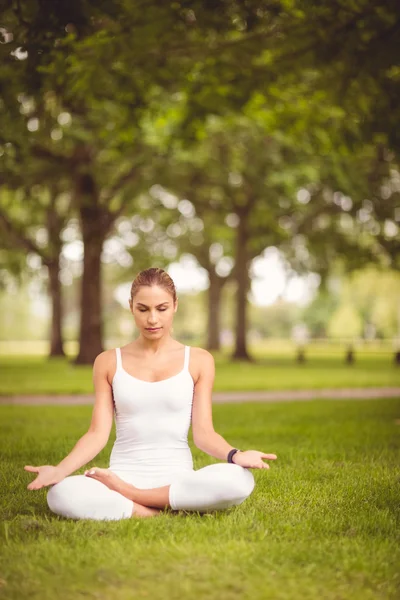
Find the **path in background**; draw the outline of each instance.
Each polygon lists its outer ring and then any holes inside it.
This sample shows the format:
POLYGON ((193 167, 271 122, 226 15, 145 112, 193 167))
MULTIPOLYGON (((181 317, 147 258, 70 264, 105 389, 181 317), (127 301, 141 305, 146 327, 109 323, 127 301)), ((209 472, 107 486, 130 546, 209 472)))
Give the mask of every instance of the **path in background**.
MULTIPOLYGON (((366 399, 400 397, 400 387, 379 387, 375 388, 351 388, 331 389, 267 391, 213 392, 213 402, 217 403, 240 402, 265 402, 288 401, 304 401, 316 399, 358 399, 362 400, 366 399)), ((83 395, 48 395, 26 396, 8 396, 0 397, 0 404, 53 405, 89 405, 94 403, 94 394, 85 394, 83 395)))

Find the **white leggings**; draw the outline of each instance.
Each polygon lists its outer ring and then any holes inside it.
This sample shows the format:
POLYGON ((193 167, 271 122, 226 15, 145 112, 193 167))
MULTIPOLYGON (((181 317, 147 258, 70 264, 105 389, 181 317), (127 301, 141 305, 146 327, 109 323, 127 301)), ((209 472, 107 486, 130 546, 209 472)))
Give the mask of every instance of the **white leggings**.
MULTIPOLYGON (((250 471, 238 465, 225 463, 216 463, 194 471, 183 471, 171 478, 169 494, 169 504, 173 510, 183 510, 204 512, 212 510, 224 509, 241 503, 250 495, 254 488, 254 477, 250 471)), ((68 477, 51 487, 47 495, 48 505, 51 511, 61 516, 74 519, 117 520, 131 517, 134 510, 134 502, 115 491, 111 490, 101 482, 83 475, 77 475, 68 477)), ((115 471, 123 479, 123 474, 115 471)))

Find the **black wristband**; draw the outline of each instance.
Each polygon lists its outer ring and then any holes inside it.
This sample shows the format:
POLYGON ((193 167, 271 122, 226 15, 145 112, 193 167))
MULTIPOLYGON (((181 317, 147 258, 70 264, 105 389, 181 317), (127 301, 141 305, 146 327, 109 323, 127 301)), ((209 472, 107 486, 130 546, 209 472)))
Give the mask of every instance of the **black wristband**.
POLYGON ((240 451, 239 449, 233 449, 228 452, 227 462, 229 463, 233 463, 232 458, 234 454, 240 451))

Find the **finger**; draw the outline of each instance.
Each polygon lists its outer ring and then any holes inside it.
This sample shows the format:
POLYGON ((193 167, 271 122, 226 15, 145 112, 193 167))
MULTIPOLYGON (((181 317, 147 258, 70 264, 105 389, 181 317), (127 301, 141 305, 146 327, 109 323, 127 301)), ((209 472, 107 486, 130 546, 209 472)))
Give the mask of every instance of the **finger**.
POLYGON ((27 489, 32 490, 36 490, 41 489, 42 485, 37 485, 29 484, 27 487, 27 489))
POLYGON ((262 458, 266 458, 272 460, 278 459, 276 458, 278 457, 274 454, 267 454, 261 453, 262 458))
POLYGON ((261 468, 269 469, 270 467, 267 463, 263 462, 262 461, 262 466, 261 468))
POLYGON ((35 472, 39 472, 39 471, 38 467, 27 465, 29 466, 24 466, 24 468, 26 471, 35 472))

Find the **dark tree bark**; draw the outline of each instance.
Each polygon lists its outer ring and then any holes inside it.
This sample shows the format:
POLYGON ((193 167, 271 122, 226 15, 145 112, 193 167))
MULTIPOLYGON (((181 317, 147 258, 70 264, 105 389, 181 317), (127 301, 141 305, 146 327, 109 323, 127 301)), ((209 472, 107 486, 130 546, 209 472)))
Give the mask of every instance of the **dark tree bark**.
POLYGON ((303 346, 299 346, 297 349, 296 358, 296 362, 299 364, 304 364, 306 360, 305 354, 305 350, 303 346))
POLYGON ((81 300, 79 346, 79 352, 75 362, 79 364, 92 364, 97 355, 103 351, 102 311, 101 258, 103 245, 112 222, 109 211, 99 203, 98 191, 91 175, 83 174, 78 177, 77 184, 77 193, 80 197, 79 210, 83 243, 84 247, 83 272, 81 282, 81 300))
POLYGON ((221 294, 226 278, 222 278, 217 275, 214 270, 209 270, 209 276, 208 305, 208 329, 207 350, 220 350, 220 322, 221 300, 221 294))
POLYGON ((352 345, 349 345, 346 352, 345 362, 350 365, 354 364, 355 360, 354 354, 354 350, 352 345))
POLYGON ((82 230, 84 242, 84 249, 83 272, 81 283, 81 303, 79 343, 79 352, 75 362, 78 364, 92 364, 97 355, 103 351, 102 340, 101 289, 101 254, 104 241, 104 237, 99 236, 95 226, 90 227, 90 223, 82 224, 82 230))
POLYGON ((129 184, 133 184, 138 181, 140 176, 139 162, 119 177, 108 190, 102 190, 102 204, 100 200, 100 192, 91 170, 94 163, 94 153, 92 147, 84 145, 76 149, 73 161, 74 169, 74 196, 77 209, 79 213, 82 237, 84 249, 83 272, 81 283, 81 306, 80 317, 79 350, 78 355, 75 360, 76 364, 92 364, 97 355, 103 351, 102 301, 101 256, 104 243, 115 221, 124 211, 130 200, 130 195, 126 194, 120 202, 117 210, 112 211, 107 207, 116 194, 129 184))
POLYGON ((247 347, 247 294, 250 286, 249 269, 247 219, 249 206, 246 206, 246 210, 240 210, 238 215, 240 220, 237 228, 235 269, 237 286, 236 307, 236 327, 235 348, 232 359, 252 360, 248 352, 247 347))
POLYGON ((52 311, 50 337, 50 351, 49 358, 54 357, 65 356, 63 345, 62 332, 62 318, 63 314, 62 307, 62 294, 61 283, 59 278, 60 270, 60 257, 62 249, 61 233, 65 223, 65 217, 60 217, 57 212, 56 207, 57 189, 52 189, 51 203, 47 213, 48 247, 50 255, 49 260, 45 262, 48 269, 49 279, 48 289, 51 300, 52 311))
POLYGON ((62 303, 61 284, 59 278, 59 255, 48 263, 49 283, 49 294, 51 298, 52 313, 50 339, 50 357, 56 357, 65 356, 63 345, 62 332, 62 303))

